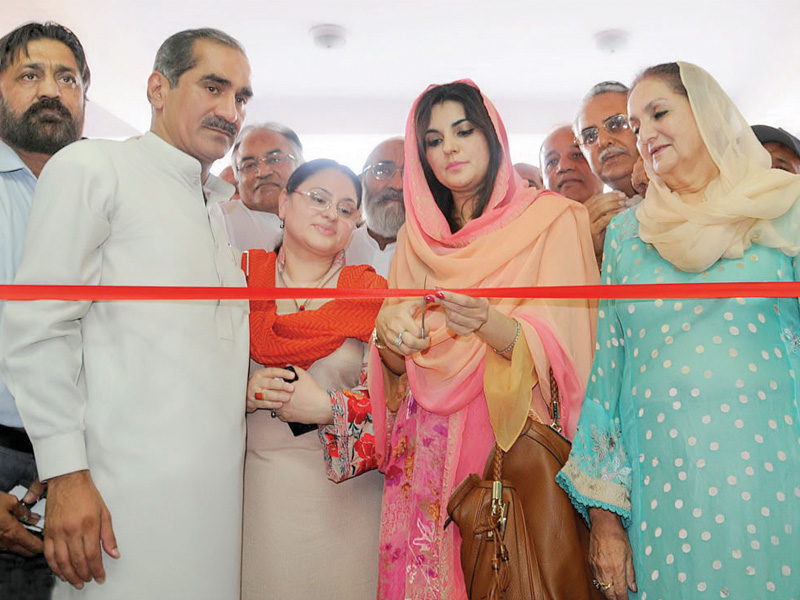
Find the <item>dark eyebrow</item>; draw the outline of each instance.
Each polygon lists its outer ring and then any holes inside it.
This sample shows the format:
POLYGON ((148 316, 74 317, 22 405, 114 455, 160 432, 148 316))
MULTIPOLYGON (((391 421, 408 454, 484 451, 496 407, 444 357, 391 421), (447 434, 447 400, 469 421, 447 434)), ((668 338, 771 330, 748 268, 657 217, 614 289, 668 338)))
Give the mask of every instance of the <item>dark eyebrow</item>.
POLYGON ((653 105, 659 102, 661 102, 668 101, 664 98, 657 98, 649 102, 645 107, 645 111, 650 110, 652 109, 653 105))
POLYGON ((44 66, 40 63, 30 62, 22 62, 19 66, 19 68, 28 68, 38 70, 44 70, 44 66))
POLYGON ((556 150, 554 149, 547 152, 544 157, 544 162, 547 162, 549 158, 550 158, 554 155, 556 156, 560 156, 560 153, 556 150))
POLYGON ((208 74, 201 77, 200 81, 216 83, 222 87, 231 87, 232 84, 231 81, 220 76, 213 74, 208 74))
MULTIPOLYGON (((220 87, 228 88, 232 87, 232 82, 225 78, 212 73, 213 74, 208 74, 201 77, 200 81, 205 82, 217 83, 220 87)), ((244 87, 239 90, 238 94, 246 98, 250 98, 254 95, 250 87, 244 87)))
MULTIPOLYGON (((456 121, 451 124, 451 127, 454 128, 461 124, 465 122, 469 122, 469 119, 465 117, 456 121)), ((426 131, 425 134, 432 133, 439 133, 439 131, 435 129, 431 128, 426 131)))
MULTIPOLYGON (((57 64, 54 69, 56 73, 66 72, 77 73, 76 69, 67 65, 57 64)), ((41 63, 27 62, 20 65, 21 68, 27 68, 39 70, 44 70, 45 66, 41 63)))

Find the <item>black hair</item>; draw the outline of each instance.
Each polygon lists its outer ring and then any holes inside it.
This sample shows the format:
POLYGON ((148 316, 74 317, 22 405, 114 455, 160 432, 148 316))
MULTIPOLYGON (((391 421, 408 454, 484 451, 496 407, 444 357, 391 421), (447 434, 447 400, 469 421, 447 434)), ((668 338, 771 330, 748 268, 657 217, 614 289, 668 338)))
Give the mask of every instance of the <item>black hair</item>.
POLYGON ((467 119, 485 136, 489 149, 489 163, 487 171, 477 191, 473 209, 470 219, 478 218, 484 211, 491 197, 497 175, 503 156, 503 149, 481 95, 475 87, 461 82, 456 82, 435 87, 427 91, 420 99, 416 108, 415 121, 418 153, 428 185, 439 208, 445 216, 452 231, 456 231, 460 228, 455 219, 455 207, 452 191, 437 180, 426 158, 425 133, 429 124, 433 107, 448 101, 453 101, 462 105, 467 119))
POLYGON ((359 177, 348 167, 330 159, 321 158, 309 161, 297 167, 288 180, 286 184, 286 191, 288 195, 294 192, 310 177, 321 171, 328 169, 336 170, 349 178, 353 184, 356 190, 356 199, 357 205, 360 209, 362 194, 362 185, 359 177))
POLYGON ((62 43, 70 49, 77 63, 83 84, 84 93, 90 87, 91 75, 86 59, 84 50, 76 35, 69 29, 55 22, 47 22, 43 23, 31 22, 17 28, 0 39, 0 73, 4 72, 16 59, 19 54, 28 55, 28 46, 31 42, 42 39, 49 39, 62 43))

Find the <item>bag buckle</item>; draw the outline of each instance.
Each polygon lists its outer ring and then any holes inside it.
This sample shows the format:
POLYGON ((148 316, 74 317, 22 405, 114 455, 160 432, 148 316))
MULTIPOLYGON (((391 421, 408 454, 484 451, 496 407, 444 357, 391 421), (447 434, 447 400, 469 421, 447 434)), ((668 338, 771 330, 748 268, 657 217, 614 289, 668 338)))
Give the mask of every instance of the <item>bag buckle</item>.
POLYGON ((508 504, 503 502, 503 482, 495 479, 492 486, 492 502, 491 506, 492 513, 492 517, 496 519, 497 526, 501 536, 504 538, 507 520, 508 504))

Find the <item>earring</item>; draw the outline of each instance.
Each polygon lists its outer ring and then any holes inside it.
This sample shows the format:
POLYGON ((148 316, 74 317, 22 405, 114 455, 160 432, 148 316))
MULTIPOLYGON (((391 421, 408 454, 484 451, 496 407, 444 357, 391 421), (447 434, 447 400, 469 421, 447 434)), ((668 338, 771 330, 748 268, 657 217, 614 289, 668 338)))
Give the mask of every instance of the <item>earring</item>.
POLYGON ((279 226, 280 229, 284 229, 284 222, 285 221, 281 220, 279 226))

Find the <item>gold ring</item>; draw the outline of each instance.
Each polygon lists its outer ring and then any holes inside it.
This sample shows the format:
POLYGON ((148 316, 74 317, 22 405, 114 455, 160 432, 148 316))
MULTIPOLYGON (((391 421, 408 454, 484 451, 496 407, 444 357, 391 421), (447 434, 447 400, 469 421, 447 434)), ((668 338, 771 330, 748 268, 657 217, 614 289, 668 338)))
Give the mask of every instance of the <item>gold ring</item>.
POLYGON ((598 579, 593 579, 593 583, 596 588, 597 589, 603 591, 610 589, 612 587, 613 583, 607 583, 597 580, 598 579))

